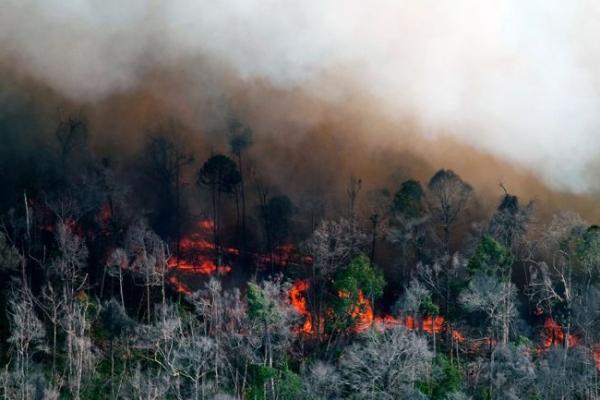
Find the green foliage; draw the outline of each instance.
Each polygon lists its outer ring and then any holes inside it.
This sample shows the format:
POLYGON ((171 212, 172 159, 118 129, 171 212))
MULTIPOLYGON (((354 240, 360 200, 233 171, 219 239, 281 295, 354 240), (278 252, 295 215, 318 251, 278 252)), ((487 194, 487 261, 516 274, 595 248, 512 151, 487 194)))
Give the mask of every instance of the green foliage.
POLYGON ((247 301, 248 303, 248 313, 251 319, 266 321, 270 312, 269 308, 270 308, 269 304, 261 288, 253 282, 249 282, 248 285, 247 301))
POLYGON ((100 313, 100 320, 103 328, 108 334, 110 338, 115 338, 129 331, 134 327, 135 323, 127 314, 125 310, 112 298, 102 309, 100 313))
POLYGON ((276 303, 267 296, 262 288, 255 283, 249 282, 248 287, 247 301, 248 303, 248 314, 251 319, 257 320, 265 323, 266 324, 270 324, 275 322, 281 318, 280 311, 276 303))
POLYGON ((424 210, 423 203, 424 193, 420 183, 415 180, 407 180, 401 184, 400 189, 395 194, 392 207, 394 211, 406 218, 418 218, 422 217, 424 210))
POLYGON ((372 301, 382 296, 384 288, 386 284, 382 271, 375 267, 366 256, 361 254, 352 259, 347 267, 338 272, 335 277, 333 286, 337 296, 334 297, 334 303, 333 308, 336 315, 335 324, 342 328, 345 328, 353 324, 354 317, 348 312, 358 306, 364 311, 366 305, 359 302, 360 294, 361 291, 366 298, 372 301))
POLYGON ((439 315, 440 310, 438 305, 437 305, 433 302, 432 297, 431 295, 427 295, 423 300, 420 307, 420 311, 422 315, 439 315))
POLYGON ((482 272, 489 275, 497 274, 499 273, 503 275, 507 268, 511 267, 513 260, 508 250, 490 235, 486 234, 482 238, 479 243, 474 254, 470 259, 468 265, 468 269, 472 275, 478 272, 482 272))
POLYGON ((577 238, 575 246, 576 257, 579 264, 587 271, 600 269, 600 227, 596 225, 592 225, 587 229, 577 238))
POLYGON ((246 398, 254 400, 265 400, 272 397, 267 394, 272 392, 271 388, 274 388, 276 398, 284 400, 291 400, 298 399, 302 386, 302 381, 299 375, 290 370, 286 364, 279 368, 274 368, 262 365, 251 365, 249 368, 249 388, 247 392, 246 398), (273 387, 270 386, 271 379, 273 382, 273 387))
POLYGON ((350 262, 347 267, 343 269, 335 276, 334 287, 337 291, 343 291, 354 294, 360 289, 367 298, 375 299, 381 297, 386 283, 382 271, 377 268, 372 264, 367 256, 362 254, 353 258, 350 262))
POLYGON ((444 354, 438 353, 433 362, 431 378, 428 382, 422 382, 417 385, 421 392, 428 394, 432 400, 445 399, 449 395, 460 391, 462 387, 463 375, 463 371, 459 364, 450 362, 444 354))

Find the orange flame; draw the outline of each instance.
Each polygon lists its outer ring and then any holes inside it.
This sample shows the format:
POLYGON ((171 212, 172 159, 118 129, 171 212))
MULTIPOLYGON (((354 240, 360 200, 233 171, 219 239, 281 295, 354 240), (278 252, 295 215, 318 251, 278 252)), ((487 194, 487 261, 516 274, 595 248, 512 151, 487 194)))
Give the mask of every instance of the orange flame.
POLYGON ((433 333, 438 334, 442 332, 444 325, 444 317, 438 315, 434 318, 430 316, 428 316, 423 319, 422 326, 423 331, 428 333, 433 334, 433 333))
POLYGON ((262 254, 257 256, 257 262, 260 267, 264 268, 269 265, 273 264, 279 267, 286 267, 291 264, 295 264, 312 265, 312 256, 301 255, 295 246, 291 244, 284 244, 276 248, 269 254, 262 254))
POLYGON ((354 328, 356 332, 361 332, 368 329, 373 323, 374 319, 374 315, 372 307, 368 299, 364 296, 363 292, 359 288, 358 295, 358 299, 356 304, 353 309, 350 313, 351 317, 356 320, 355 328, 354 328))
POLYGON ((192 292, 189 286, 188 286, 180 280, 177 276, 173 275, 166 280, 175 288, 177 292, 184 294, 190 295, 192 292))
POLYGON ((543 335, 544 337, 543 348, 547 349, 553 346, 562 346, 565 342, 565 337, 568 347, 574 347, 577 343, 577 337, 570 334, 566 336, 561 326, 556 323, 552 318, 548 317, 544 322, 543 335))
POLYGON ((305 318, 305 320, 302 326, 299 330, 303 333, 313 333, 313 329, 311 315, 308 309, 306 294, 310 286, 308 280, 301 280, 294 282, 290 290, 290 300, 292 305, 297 312, 305 318))
POLYGON ((593 352, 593 357, 595 361, 597 370, 600 370, 600 345, 596 345, 593 352))
MULTIPOLYGON (((167 280, 179 293, 189 294, 192 292, 189 286, 182 282, 182 278, 186 275, 211 275, 218 274, 223 275, 232 271, 231 265, 224 263, 219 263, 215 262, 214 257, 216 246, 209 239, 214 228, 214 224, 212 220, 199 220, 195 225, 198 230, 183 237, 179 242, 179 247, 180 253, 179 257, 175 256, 171 256, 167 261, 168 268, 176 273, 171 275, 167 280)), ((235 248, 222 248, 223 253, 235 256, 239 255, 239 250, 235 248)))

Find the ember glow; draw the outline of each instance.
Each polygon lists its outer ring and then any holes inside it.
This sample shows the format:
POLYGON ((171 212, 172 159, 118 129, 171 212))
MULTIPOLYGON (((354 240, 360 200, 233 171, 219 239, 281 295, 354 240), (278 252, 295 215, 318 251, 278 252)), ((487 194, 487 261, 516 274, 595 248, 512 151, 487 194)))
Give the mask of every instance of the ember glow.
MULTIPOLYGON (((183 237, 179 242, 180 257, 175 256, 171 256, 168 261, 168 265, 170 269, 189 274, 211 275, 216 274, 224 275, 232 271, 231 265, 224 263, 220 263, 215 262, 216 246, 210 239, 214 226, 214 222, 210 220, 201 220, 196 225, 197 231, 183 237)), ((231 247, 228 247, 219 249, 226 255, 235 256, 239 256, 239 250, 231 247)))
POLYGON ((374 319, 374 315, 372 306, 369 301, 364 295, 363 291, 359 289, 358 294, 358 300, 352 311, 350 313, 351 317, 355 320, 355 329, 357 332, 361 332, 367 329, 372 326, 374 319))
MULTIPOLYGON (((376 316, 370 301, 364 295, 363 291, 359 289, 357 302, 348 313, 355 322, 351 330, 357 333, 363 332, 372 327, 379 329, 383 329, 399 325, 404 325, 408 330, 421 331, 433 335, 438 335, 446 331, 450 333, 452 340, 459 343, 465 342, 466 338, 459 330, 449 327, 443 316, 426 316, 420 320, 410 316, 405 316, 402 320, 388 314, 380 316, 376 316)), ((309 280, 299 280, 294 282, 290 290, 290 300, 293 307, 300 315, 304 317, 304 321, 298 332, 309 334, 313 334, 312 316, 308 307, 307 295, 310 285, 309 280)), ((342 298, 346 298, 350 295, 342 291, 337 294, 342 298)))
POLYGON ((301 254, 293 244, 289 243, 276 247, 273 252, 266 254, 261 254, 257 256, 257 263, 260 268, 264 269, 272 265, 282 268, 287 267, 292 264, 297 265, 303 265, 308 266, 312 264, 312 257, 301 254))
POLYGON ((307 293, 310 286, 308 280, 299 280, 294 282, 290 290, 290 299, 291 303, 294 308, 300 315, 304 317, 304 322, 298 331, 308 334, 313 333, 312 319, 307 303, 307 293))
POLYGON ((578 340, 576 336, 570 334, 566 335, 562 327, 558 324, 550 317, 545 319, 543 329, 543 348, 548 349, 551 347, 557 347, 565 345, 565 338, 568 347, 573 347, 577 344, 578 340))
POLYGON ((192 293, 192 291, 190 287, 180 280, 180 278, 176 275, 172 275, 167 278, 167 282, 179 293, 189 295, 193 294, 192 293))

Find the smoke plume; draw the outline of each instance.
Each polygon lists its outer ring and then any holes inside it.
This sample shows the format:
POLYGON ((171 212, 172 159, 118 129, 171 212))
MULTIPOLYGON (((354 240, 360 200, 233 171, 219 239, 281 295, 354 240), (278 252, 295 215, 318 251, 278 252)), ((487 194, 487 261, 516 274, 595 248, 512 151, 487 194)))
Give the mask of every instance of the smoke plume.
MULTIPOLYGON (((336 131, 336 147, 345 137, 349 143, 337 153, 346 155, 368 143, 370 155, 364 158, 364 164, 401 155, 406 159, 453 163, 462 175, 476 177, 480 165, 486 165, 494 185, 517 175, 524 189, 539 177, 553 189, 588 193, 598 191, 598 177, 593 173, 600 144, 600 46, 599 3, 588 0, 477 1, 473 0, 377 0, 285 1, 231 0, 220 2, 181 0, 130 0, 3 0, 0 15, 0 66, 17 86, 37 84, 43 96, 89 108, 99 131, 119 143, 119 135, 144 126, 155 112, 177 116, 208 137, 222 126, 217 116, 222 97, 233 103, 255 129, 293 153, 313 136, 323 139, 324 132, 336 131)), ((348 169, 368 169, 369 165, 347 165, 348 169)))

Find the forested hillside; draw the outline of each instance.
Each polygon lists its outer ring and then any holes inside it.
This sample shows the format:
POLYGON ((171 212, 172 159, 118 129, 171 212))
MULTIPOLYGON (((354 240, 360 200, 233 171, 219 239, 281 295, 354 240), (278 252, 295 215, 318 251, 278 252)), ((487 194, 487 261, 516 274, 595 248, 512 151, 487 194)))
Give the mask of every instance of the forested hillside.
POLYGON ((600 228, 569 209, 553 213, 542 202, 518 197, 501 182, 493 199, 481 195, 454 170, 441 169, 422 182, 405 174, 384 188, 342 171, 329 171, 337 181, 309 192, 296 189, 318 178, 295 164, 304 181, 275 186, 257 164, 251 149, 261 141, 237 117, 228 119, 227 146, 211 148, 210 155, 201 159, 180 140, 176 126, 169 122, 147 133, 140 152, 113 158, 92 147, 85 115, 63 115, 43 147, 22 154, 3 152, 0 179, 0 397, 8 399, 449 399, 600 399, 600 228))

